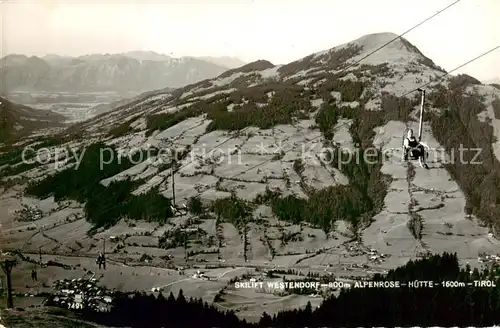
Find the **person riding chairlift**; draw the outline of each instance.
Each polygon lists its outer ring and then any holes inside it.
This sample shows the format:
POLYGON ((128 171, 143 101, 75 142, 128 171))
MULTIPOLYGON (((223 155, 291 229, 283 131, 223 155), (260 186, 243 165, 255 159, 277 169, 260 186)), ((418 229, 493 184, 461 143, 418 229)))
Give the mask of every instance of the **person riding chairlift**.
POLYGON ((409 129, 406 137, 404 141, 404 145, 403 160, 404 161, 408 160, 408 154, 411 153, 413 159, 418 156, 419 161, 421 165, 427 168, 428 167, 426 163, 425 149, 430 149, 427 145, 422 142, 417 140, 417 139, 413 134, 413 130, 409 129), (417 156, 414 156, 413 153, 415 151, 417 152, 417 156))

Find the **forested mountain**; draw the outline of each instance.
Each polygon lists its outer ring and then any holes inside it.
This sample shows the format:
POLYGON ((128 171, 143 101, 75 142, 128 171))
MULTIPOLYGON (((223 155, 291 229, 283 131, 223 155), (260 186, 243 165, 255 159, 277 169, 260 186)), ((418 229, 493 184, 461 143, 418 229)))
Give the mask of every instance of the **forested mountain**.
MULTIPOLYGON (((49 241, 40 238, 25 246, 13 231, 4 248, 24 247, 24 251, 38 252, 37 242, 58 255, 94 257, 102 240, 120 240, 106 245, 106 252, 119 272, 130 268, 117 263, 176 269, 199 266, 213 272, 209 296, 218 307, 235 310, 239 317, 255 319, 257 311, 297 308, 320 297, 309 291, 299 295, 264 293, 271 300, 249 296, 224 279, 223 267, 251 278, 278 266, 312 275, 337 276, 372 276, 374 272, 382 274, 427 254, 456 253, 456 258, 448 255, 440 260, 436 257, 375 279, 435 277, 466 279, 465 264, 481 268, 485 254, 500 254, 498 234, 500 211, 500 88, 482 84, 472 76, 448 74, 407 40, 391 33, 372 34, 284 65, 275 65, 262 59, 208 79, 173 90, 160 91, 141 97, 57 134, 25 142, 35 151, 43 149, 53 161, 22 166, 19 145, 12 145, 0 155, 1 181, 24 192, 24 197, 62 205, 72 200, 82 217, 57 225, 45 218, 49 241), (429 170, 420 167, 416 161, 401 162, 403 134, 411 127, 417 134, 421 95, 418 89, 426 89, 422 140, 430 147, 429 170), (377 52, 373 51, 394 38, 396 40, 377 52), (251 306, 242 300, 255 300, 251 306)), ((496 289, 355 289, 325 301, 317 311, 309 308, 262 319, 267 326, 361 326, 370 317, 369 325, 446 324, 457 321, 486 324, 494 321, 497 306, 496 289), (449 304, 433 300, 463 300, 449 304)), ((144 290, 170 284, 161 273, 115 273, 106 283, 151 282, 144 290)), ((201 289, 184 287, 186 297, 198 297, 201 289)), ((194 287, 197 280, 175 273, 179 280, 194 287)), ((153 327, 175 323, 167 321, 150 323, 153 327)), ((161 311, 151 306, 140 307, 141 311, 161 311)), ((140 326, 138 319, 130 317, 131 325, 140 326)), ((6 213, 13 227, 19 224, 6 213)), ((160 320, 152 312, 149 320, 160 320)), ((227 325, 236 324, 230 316, 227 325)), ((144 296, 153 305, 153 297, 144 296)), ((134 313, 124 304, 127 313, 134 313)))
MULTIPOLYGON (((211 59, 205 59, 190 57, 174 58, 152 52, 145 52, 138 51, 119 54, 95 54, 76 57, 66 57, 53 55, 42 57, 19 55, 15 54, 6 56, 0 59, 0 74, 2 81, 0 94, 7 95, 12 91, 83 92, 103 92, 107 91, 124 92, 134 91, 138 93, 158 89, 170 87, 179 87, 205 79, 214 77, 229 69, 234 67, 232 62, 227 66, 217 63, 217 58, 211 59)), ((220 59, 224 64, 224 58, 220 59)))

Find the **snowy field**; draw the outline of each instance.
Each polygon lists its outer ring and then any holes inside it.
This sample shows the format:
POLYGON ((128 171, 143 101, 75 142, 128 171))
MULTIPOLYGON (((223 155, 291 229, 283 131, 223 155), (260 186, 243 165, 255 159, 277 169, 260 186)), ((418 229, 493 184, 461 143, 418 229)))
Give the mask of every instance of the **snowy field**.
MULTIPOLYGON (((35 256, 41 248, 45 258, 75 266, 73 270, 51 267, 42 269, 42 281, 82 276, 87 270, 96 271, 95 258, 104 245, 110 263, 106 271, 102 271, 102 283, 114 288, 125 290, 139 289, 147 291, 154 287, 162 287, 167 292, 183 289, 185 295, 211 301, 226 284, 222 279, 200 280, 178 272, 175 268, 186 266, 202 268, 207 276, 221 270, 213 267, 256 268, 292 268, 306 272, 332 273, 339 277, 362 276, 377 272, 383 273, 416 258, 423 252, 457 252, 460 260, 473 266, 479 266, 477 259, 479 252, 500 253, 500 242, 489 235, 489 231, 464 213, 465 198, 443 167, 439 157, 429 160, 430 170, 424 170, 414 163, 414 175, 408 164, 399 163, 400 154, 394 151, 382 168, 383 173, 392 175, 393 181, 385 201, 385 207, 372 224, 362 232, 362 243, 349 243, 349 228, 341 221, 328 237, 322 230, 304 225, 295 225, 277 220, 267 206, 258 207, 254 216, 261 217, 266 224, 248 224, 249 247, 248 260, 245 264, 241 231, 230 223, 222 223, 220 229, 223 241, 219 261, 216 255, 204 254, 192 256, 187 264, 184 260, 185 252, 183 247, 168 249, 159 248, 159 238, 164 232, 185 226, 188 217, 177 217, 164 226, 139 221, 133 225, 122 220, 116 226, 90 237, 86 233, 92 226, 81 217, 83 211, 74 204, 57 205, 49 199, 42 202, 20 196, 13 191, 3 193, 0 199, 4 248, 21 248, 26 253, 35 256), (13 212, 21 207, 20 203, 37 206, 46 213, 34 222, 16 222, 13 212), (417 213, 422 225, 422 238, 415 238, 407 225, 417 213), (282 243, 284 234, 301 237, 282 243), (386 255, 383 259, 372 261, 373 252, 386 255), (164 257, 172 257, 172 268, 167 268, 164 257), (145 256, 151 259, 144 263, 145 256), (119 243, 111 240, 120 239, 119 243)), ((176 195, 179 203, 186 201, 188 197, 199 195, 205 201, 228 196, 233 189, 239 197, 251 201, 267 187, 278 188, 283 192, 306 198, 299 179, 314 188, 321 188, 336 183, 348 183, 339 171, 325 171, 322 165, 304 165, 304 171, 300 176, 292 169, 293 160, 302 155, 291 152, 279 160, 268 151, 255 152, 256 145, 269 145, 271 141, 286 130, 288 149, 299 143, 306 144, 319 135, 308 127, 298 124, 294 126, 278 126, 273 131, 263 130, 249 136, 214 133, 203 135, 194 145, 200 147, 213 147, 223 142, 231 149, 238 147, 241 151, 240 161, 226 159, 219 162, 205 161, 202 155, 196 165, 189 165, 192 159, 187 159, 175 178, 176 195)), ((320 297, 290 295, 285 297, 248 290, 230 290, 218 306, 230 309, 239 309, 241 316, 251 320, 259 316, 258 309, 266 308, 270 312, 293 306, 304 306, 308 300, 319 305, 320 297)), ((405 123, 393 121, 382 127, 377 128, 374 143, 390 155, 392 148, 399 149, 401 133, 406 127, 405 123)), ((155 135, 161 137, 169 135, 174 143, 196 128, 203 121, 193 119, 155 135)), ((172 193, 169 173, 153 174, 150 181, 139 188, 142 192, 157 184, 168 198, 172 193)), ((198 226, 206 232, 206 238, 218 238, 214 220, 205 220, 198 226)), ((39 290, 35 287, 25 288, 27 276, 15 276, 15 287, 28 291, 39 290)), ((336 142, 352 148, 352 140, 341 130, 336 142)), ((426 125, 424 129, 426 143, 433 148, 439 148, 426 125)), ((206 251, 213 249, 190 241, 189 250, 206 251)), ((132 176, 144 174, 148 167, 139 167, 126 170, 132 176)), ((124 148, 129 147, 125 138, 118 146, 124 148)), ((242 275, 246 270, 235 270, 234 274, 242 275)), ((312 148, 311 159, 319 154, 312 148)))

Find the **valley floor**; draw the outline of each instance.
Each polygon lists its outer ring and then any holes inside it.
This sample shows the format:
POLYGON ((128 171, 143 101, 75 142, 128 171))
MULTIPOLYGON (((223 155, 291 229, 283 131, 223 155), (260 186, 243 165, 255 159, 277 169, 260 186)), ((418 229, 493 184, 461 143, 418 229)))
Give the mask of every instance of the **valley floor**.
MULTIPOLYGON (((1 241, 4 250, 22 249, 23 255, 37 261, 41 252, 43 262, 52 261, 65 264, 68 268, 53 266, 38 268, 38 282, 31 282, 30 272, 36 265, 25 261, 12 272, 15 292, 33 294, 50 290, 56 280, 78 278, 95 274, 102 285, 124 291, 140 290, 149 292, 158 287, 166 294, 182 290, 187 297, 196 297, 215 304, 222 309, 230 309, 249 321, 258 321, 263 311, 273 314, 281 310, 303 307, 310 301, 313 306, 319 305, 323 298, 321 292, 309 295, 281 295, 279 290, 268 288, 236 289, 233 278, 240 277, 244 282, 252 278, 266 282, 281 278, 267 278, 266 270, 295 270, 284 274, 288 279, 307 278, 307 274, 333 275, 347 283, 356 277, 386 272, 422 255, 428 251, 433 253, 456 252, 463 265, 467 263, 472 267, 481 266, 477 258, 481 253, 500 254, 500 242, 489 234, 488 229, 481 227, 475 218, 464 214, 465 197, 443 167, 441 155, 432 152, 429 162, 430 170, 425 170, 414 163, 400 163, 400 153, 392 151, 400 147, 401 133, 406 127, 404 123, 391 121, 385 127, 379 127, 374 141, 375 147, 381 147, 387 154, 382 171, 393 178, 383 211, 374 218, 374 222, 362 232, 360 242, 353 241, 346 226, 341 221, 328 237, 322 230, 305 225, 295 225, 277 220, 268 206, 258 206, 256 216, 262 217, 266 224, 249 224, 249 243, 248 262, 244 261, 242 237, 237 228, 229 223, 222 223, 220 228, 224 242, 220 250, 220 260, 208 240, 218 234, 214 218, 189 226, 189 216, 177 216, 165 225, 121 221, 111 228, 90 237, 86 232, 92 227, 83 217, 81 206, 72 203, 56 204, 51 198, 41 201, 24 197, 14 188, 0 194, 1 241), (165 231, 176 227, 201 229, 207 233, 203 240, 189 240, 188 250, 199 254, 192 254, 186 263, 184 246, 171 249, 159 249, 159 239, 165 231), (44 214, 39 220, 28 222, 16 221, 14 213, 22 204, 38 207, 44 214), (106 270, 98 269, 95 259, 104 246, 107 258, 106 270)), ((327 183, 326 174, 335 183, 342 183, 341 172, 328 173, 323 166, 306 165, 303 181, 310 184, 327 183)), ((198 191, 193 186, 201 177, 185 175, 189 170, 196 171, 206 169, 201 163, 199 167, 185 167, 184 176, 176 177, 177 196, 185 199, 198 191)), ((263 134, 242 141, 243 161, 252 157, 257 164, 272 155, 250 154, 250 150, 268 138, 263 134)), ((230 163, 224 162, 216 168, 212 181, 215 185, 220 175, 233 175, 243 169, 230 163)), ((253 190, 250 182, 226 181, 227 188, 245 184, 247 189, 237 189, 239 196, 249 197, 262 191, 260 184, 253 190)), ((200 121, 186 120, 186 126, 173 128, 184 130, 171 133, 182 139, 196 134, 200 121)), ((259 169, 283 171, 296 158, 288 153, 280 162, 270 162, 259 169)), ((294 132, 297 139, 316 136, 304 123, 300 132, 294 132)), ((425 126, 425 139, 431 148, 440 149, 425 126)), ((335 136, 339 142, 350 144, 349 136, 338 132, 335 136)), ((250 179, 260 180, 256 169, 245 174, 250 179)), ((291 193, 300 194, 300 186, 293 183, 291 193)), ((214 144, 217 140, 205 136, 204 142, 214 144)), ((168 184, 160 181, 168 198, 168 184)), ((135 173, 141 175, 148 170, 143 167, 135 173)), ((210 173, 205 173, 205 183, 211 177, 210 173)), ((291 133, 274 129, 274 133, 291 133)), ((161 133, 168 135, 170 129, 161 133)), ((283 183, 277 178, 274 183, 283 183)))

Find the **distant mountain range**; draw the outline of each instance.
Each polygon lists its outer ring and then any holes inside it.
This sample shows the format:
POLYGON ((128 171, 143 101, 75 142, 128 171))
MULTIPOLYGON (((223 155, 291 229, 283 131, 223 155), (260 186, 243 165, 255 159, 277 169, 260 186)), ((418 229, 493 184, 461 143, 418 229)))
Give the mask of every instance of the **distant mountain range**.
POLYGON ((239 59, 230 57, 187 57, 175 58, 149 51, 133 51, 119 54, 92 54, 76 57, 49 55, 41 57, 14 54, 3 57, 0 61, 0 74, 2 81, 0 88, 0 92, 5 95, 12 91, 82 92, 114 91, 119 92, 133 91, 137 93, 169 87, 179 87, 217 76, 225 71, 246 64, 239 59))
POLYGON ((62 127, 65 117, 53 112, 45 110, 39 110, 26 106, 13 103, 5 99, 0 97, 0 143, 19 137, 28 135, 36 130, 62 127))

